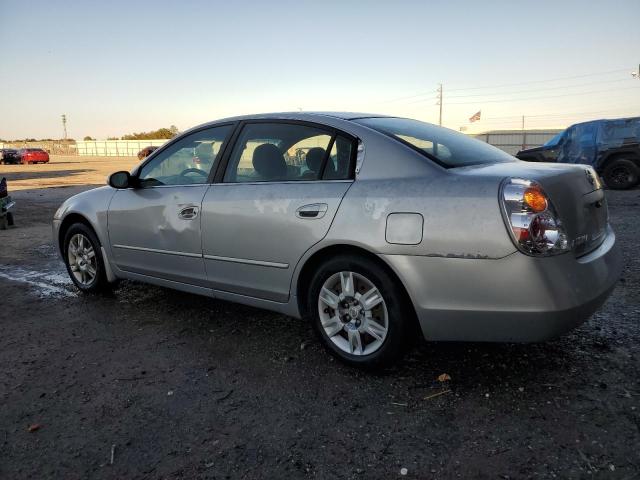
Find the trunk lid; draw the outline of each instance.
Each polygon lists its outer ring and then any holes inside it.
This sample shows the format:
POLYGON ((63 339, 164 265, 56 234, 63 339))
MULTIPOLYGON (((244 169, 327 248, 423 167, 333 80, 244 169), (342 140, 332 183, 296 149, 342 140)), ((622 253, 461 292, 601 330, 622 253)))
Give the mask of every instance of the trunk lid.
POLYGON ((592 168, 585 165, 575 165, 548 163, 519 162, 512 162, 489 164, 451 169, 452 173, 474 176, 485 176, 494 177, 499 181, 508 177, 535 181, 540 184, 549 197, 567 233, 569 245, 576 256, 581 256, 598 247, 604 239, 608 220, 608 212, 606 200, 601 184, 592 168))

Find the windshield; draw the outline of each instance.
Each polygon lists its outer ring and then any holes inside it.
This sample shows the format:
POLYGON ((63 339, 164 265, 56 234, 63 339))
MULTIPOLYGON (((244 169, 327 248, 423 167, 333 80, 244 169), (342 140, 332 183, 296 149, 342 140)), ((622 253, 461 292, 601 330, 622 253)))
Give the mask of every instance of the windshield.
POLYGON ((543 145, 543 146, 547 147, 551 147, 555 146, 559 144, 565 132, 566 131, 563 131, 557 134, 543 145))
POLYGON ((410 146, 436 161, 441 165, 448 168, 499 162, 513 162, 518 160, 499 149, 488 144, 452 130, 415 120, 400 118, 378 117, 355 119, 354 121, 372 128, 392 137, 410 146))

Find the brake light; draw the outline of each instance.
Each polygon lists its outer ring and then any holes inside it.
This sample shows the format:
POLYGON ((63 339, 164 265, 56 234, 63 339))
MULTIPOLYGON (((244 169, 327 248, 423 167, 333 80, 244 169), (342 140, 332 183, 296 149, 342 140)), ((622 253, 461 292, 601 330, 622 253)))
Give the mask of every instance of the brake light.
POLYGON ((510 178, 503 182, 500 195, 506 224, 515 245, 526 254, 537 256, 545 256, 563 253, 569 250, 567 236, 561 221, 551 201, 539 184, 529 180, 510 178))

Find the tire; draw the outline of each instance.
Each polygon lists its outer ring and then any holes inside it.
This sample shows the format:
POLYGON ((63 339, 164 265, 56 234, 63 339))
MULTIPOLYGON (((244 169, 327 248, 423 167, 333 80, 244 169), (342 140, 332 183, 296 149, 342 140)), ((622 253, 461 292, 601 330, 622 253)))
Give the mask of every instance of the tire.
POLYGON ((104 261, 101 252, 101 246, 99 241, 93 230, 83 223, 75 223, 70 226, 65 234, 63 245, 63 259, 69 275, 73 282, 80 291, 88 293, 96 293, 108 290, 109 284, 106 277, 104 261), (74 256, 70 250, 70 244, 73 242, 76 251, 80 251, 80 256, 74 256), (78 243, 79 239, 78 236, 82 237, 82 243, 78 243), (93 252, 93 257, 91 257, 89 247, 93 252), (88 263, 91 268, 86 268, 88 263), (90 278, 94 270, 93 278, 90 278))
POLYGON ((6 213, 7 225, 10 226, 14 226, 14 217, 12 212, 8 212, 6 213))
POLYGON ((610 189, 621 190, 632 188, 634 186, 640 181, 640 169, 637 164, 630 160, 622 158, 618 158, 608 163, 603 172, 603 178, 606 184, 610 189))
POLYGON ((307 311, 315 331, 328 351, 340 360, 349 365, 371 369, 389 366, 398 360, 406 351, 410 345, 409 338, 414 331, 415 313, 406 294, 398 287, 395 279, 379 264, 364 257, 340 255, 330 259, 319 267, 311 280, 307 300, 307 311), (335 302, 346 281, 351 281, 352 288, 347 288, 347 302, 335 302), (364 305, 373 305, 380 297, 382 301, 369 310, 364 305), (331 292, 334 297, 326 292, 335 283, 335 287, 331 292), (372 288, 377 290, 371 296, 372 288), (372 330, 378 337, 371 335, 372 330), (339 307, 334 309, 330 304, 339 307))

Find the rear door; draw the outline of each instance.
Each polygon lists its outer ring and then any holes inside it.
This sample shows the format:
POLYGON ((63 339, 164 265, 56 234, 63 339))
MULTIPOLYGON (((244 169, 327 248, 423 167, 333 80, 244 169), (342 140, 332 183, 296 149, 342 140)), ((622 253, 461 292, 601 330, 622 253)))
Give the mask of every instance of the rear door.
POLYGON ((287 302, 293 270, 304 253, 326 235, 342 199, 353 180, 357 140, 345 134, 312 124, 270 121, 266 122, 248 122, 242 125, 233 149, 226 157, 216 182, 206 193, 202 207, 202 242, 205 265, 210 288, 280 302, 287 302))
POLYGON ((117 191, 109 205, 108 220, 109 239, 116 264, 122 270, 184 283, 202 286, 207 284, 201 245, 201 203, 210 183, 210 173, 234 125, 223 125, 200 130, 184 137, 160 151, 141 167, 138 174, 139 187, 117 191))

